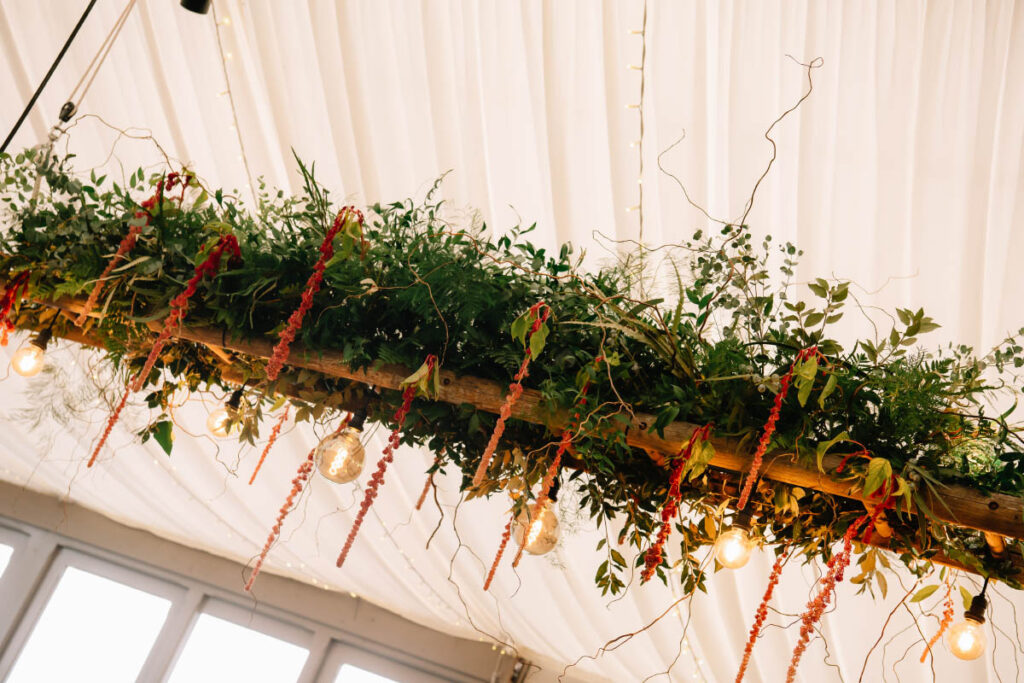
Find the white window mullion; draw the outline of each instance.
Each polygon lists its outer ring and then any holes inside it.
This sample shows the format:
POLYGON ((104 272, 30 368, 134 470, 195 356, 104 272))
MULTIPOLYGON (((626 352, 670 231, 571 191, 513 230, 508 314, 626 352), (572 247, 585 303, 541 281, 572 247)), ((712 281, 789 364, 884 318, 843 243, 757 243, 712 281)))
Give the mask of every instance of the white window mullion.
POLYGON ((322 630, 316 630, 314 634, 310 645, 309 654, 305 665, 296 683, 316 683, 318 677, 324 664, 329 649, 332 643, 332 637, 326 632, 322 630))
POLYGON ((7 671, 27 635, 27 629, 22 629, 20 638, 15 638, 20 623, 26 619, 37 619, 39 610, 30 609, 37 594, 44 591, 47 597, 56 585, 56 578, 48 580, 47 573, 58 551, 55 536, 41 534, 32 536, 32 542, 15 542, 15 550, 0 582, 3 598, 0 602, 0 671, 7 671))
POLYGON ((144 665, 137 678, 138 682, 166 680, 174 660, 186 638, 205 598, 204 593, 196 587, 190 587, 183 598, 174 602, 166 621, 144 665))

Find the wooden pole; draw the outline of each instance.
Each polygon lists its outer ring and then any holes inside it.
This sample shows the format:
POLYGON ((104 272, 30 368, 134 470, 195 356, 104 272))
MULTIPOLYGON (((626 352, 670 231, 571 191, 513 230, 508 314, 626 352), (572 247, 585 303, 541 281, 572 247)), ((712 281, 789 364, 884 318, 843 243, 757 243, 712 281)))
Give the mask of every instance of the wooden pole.
MULTIPOLYGON (((927 488, 919 491, 935 518, 945 523, 1024 541, 1024 500, 1000 493, 986 493, 965 486, 946 484, 939 487, 942 498, 937 500, 927 488)), ((298 344, 293 344, 288 365, 395 391, 411 371, 404 367, 379 363, 367 368, 357 370, 345 363, 340 353, 333 351, 308 351, 298 344)), ((761 475, 767 479, 860 501, 869 506, 878 502, 863 495, 848 482, 839 481, 823 473, 798 465, 792 453, 775 453, 766 462, 761 475)), ((481 410, 497 414, 504 400, 506 386, 500 382, 469 376, 458 376, 442 369, 439 399, 457 405, 468 403, 481 410)), ((638 413, 631 417, 626 434, 627 443, 641 449, 674 456, 699 427, 682 421, 673 423, 664 428, 664 438, 647 430, 655 421, 654 416, 638 413)), ((204 345, 266 359, 272 355, 274 342, 267 339, 233 339, 221 330, 197 327, 182 327, 174 333, 176 337, 204 345)), ((527 388, 513 409, 512 417, 558 430, 567 423, 567 415, 551 416, 543 406, 540 393, 527 388)), ((750 456, 740 453, 736 441, 714 438, 710 440, 716 451, 710 466, 735 472, 745 472, 750 466, 750 456)), ((81 310, 81 304, 75 300, 61 299, 54 302, 39 302, 74 312, 81 310)), ((826 471, 834 471, 841 460, 841 456, 825 456, 823 466, 826 471)))

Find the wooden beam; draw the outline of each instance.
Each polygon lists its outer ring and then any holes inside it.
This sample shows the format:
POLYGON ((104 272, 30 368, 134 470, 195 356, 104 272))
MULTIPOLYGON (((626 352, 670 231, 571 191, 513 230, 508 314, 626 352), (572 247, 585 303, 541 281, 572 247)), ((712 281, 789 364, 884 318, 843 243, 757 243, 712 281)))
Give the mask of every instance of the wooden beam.
MULTIPOLYGON (((919 491, 935 518, 942 522, 1024 541, 1024 499, 997 493, 987 494, 969 487, 948 484, 940 487, 942 498, 937 500, 927 489, 919 491)), ((358 371, 345 363, 341 353, 333 351, 308 351, 298 344, 293 344, 288 365, 387 389, 399 389, 401 381, 411 373, 408 368, 380 363, 358 371)), ((870 505, 878 502, 863 495, 848 482, 838 481, 823 473, 799 465, 793 453, 777 453, 768 458, 761 475, 768 479, 858 501, 870 505)), ((469 376, 458 376, 442 369, 439 400, 458 405, 467 403, 487 412, 498 413, 504 401, 507 385, 495 381, 469 376)), ((654 416, 637 413, 631 419, 626 434, 627 443, 635 447, 664 454, 676 454, 699 426, 677 421, 665 427, 663 438, 647 430, 656 421, 654 416)), ((271 358, 275 342, 264 338, 232 339, 223 330, 197 327, 182 327, 174 333, 179 338, 255 357, 271 358)), ((558 429, 567 423, 565 415, 552 418, 543 406, 540 392, 526 388, 511 414, 517 419, 558 429)), ((751 457, 739 451, 738 444, 732 440, 712 438, 716 453, 710 464, 715 467, 736 472, 744 472, 749 469, 751 457)), ((54 302, 39 302, 74 312, 81 311, 81 304, 75 300, 61 299, 54 302)), ((842 458, 838 456, 826 456, 822 463, 826 471, 834 471, 842 458)))

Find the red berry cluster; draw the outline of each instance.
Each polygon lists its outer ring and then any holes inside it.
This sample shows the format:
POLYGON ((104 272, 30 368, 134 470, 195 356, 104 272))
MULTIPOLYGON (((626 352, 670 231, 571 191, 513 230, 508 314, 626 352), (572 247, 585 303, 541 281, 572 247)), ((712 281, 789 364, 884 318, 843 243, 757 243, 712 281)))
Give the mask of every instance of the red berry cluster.
POLYGON ((290 316, 285 329, 281 331, 279 341, 266 368, 267 379, 272 381, 277 378, 290 353, 290 347, 302 325, 303 319, 312 306, 313 298, 320 289, 327 263, 334 255, 333 240, 344 227, 348 220, 354 216, 362 226, 364 219, 363 214, 353 207, 345 207, 337 215, 331 227, 327 232, 319 249, 320 255, 306 284, 299 307, 290 316))

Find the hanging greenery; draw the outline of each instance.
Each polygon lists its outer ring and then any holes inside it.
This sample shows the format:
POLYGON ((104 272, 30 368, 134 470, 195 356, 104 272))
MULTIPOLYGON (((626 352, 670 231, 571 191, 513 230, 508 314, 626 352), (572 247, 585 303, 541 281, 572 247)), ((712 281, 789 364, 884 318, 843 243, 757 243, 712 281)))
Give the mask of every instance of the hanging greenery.
MULTIPOLYGON (((28 287, 8 315, 17 327, 37 329, 55 317, 48 302, 85 299, 103 277, 102 298, 84 329, 128 378, 140 373, 154 417, 144 435, 157 437, 170 448, 168 406, 178 388, 246 387, 247 397, 235 414, 241 440, 254 441, 263 412, 290 399, 297 420, 327 419, 354 401, 366 407, 372 419, 394 426, 396 411, 402 415, 401 442, 427 445, 439 456, 431 471, 459 471, 468 497, 546 490, 553 459, 562 458, 554 475, 578 490, 581 508, 608 530, 595 580, 603 592, 618 592, 651 557, 650 573, 668 581, 670 563, 687 590, 705 586, 699 551, 717 538, 725 509, 734 508, 742 486, 739 475, 708 466, 716 453, 711 441, 703 441, 670 477, 678 459, 644 452, 627 443, 627 430, 637 412, 656 416, 646 429, 660 435, 674 421, 713 426, 713 435, 769 462, 781 452, 870 499, 890 502, 888 547, 920 576, 936 554, 1016 586, 1017 540, 1001 558, 988 553, 982 533, 938 522, 927 501, 942 501, 944 485, 959 484, 1024 497, 1020 428, 991 405, 1012 405, 1022 386, 1016 372, 1024 363, 1019 334, 982 355, 961 344, 927 351, 917 341, 939 325, 921 310, 898 309, 878 337, 842 343, 832 333, 853 300, 849 283, 819 279, 792 285, 799 252, 794 246, 756 238, 746 226, 727 225, 661 250, 668 284, 629 262, 588 270, 568 245, 551 254, 527 241, 531 228, 514 227, 501 237, 452 225, 432 192, 423 200, 367 206, 365 224, 347 233, 337 255, 323 259, 317 297, 301 300, 339 211, 304 166, 305 189, 298 197, 259 188, 256 205, 247 210, 235 196, 192 182, 181 197, 157 199, 140 225, 138 202, 167 178, 139 170, 122 181, 73 175, 67 159, 53 159, 43 170, 42 192, 32 197, 38 161, 31 152, 0 158, 7 225, 0 246, 0 282, 28 287), (153 325, 165 320, 211 244, 227 233, 237 238, 240 258, 195 283, 186 325, 221 330, 224 338, 267 341, 292 336, 308 353, 337 353, 354 369, 384 363, 413 368, 434 353, 442 370, 508 384, 524 363, 524 317, 539 300, 549 308, 544 339, 531 338, 529 375, 519 371, 525 388, 539 391, 552 425, 586 393, 585 407, 574 416, 571 443, 561 444, 557 430, 480 410, 386 390, 372 392, 354 383, 303 370, 268 381, 265 359, 169 338, 149 371, 144 362, 153 346, 153 325), (666 499, 681 505, 681 545, 647 554, 660 536, 666 499), (480 466, 499 419, 504 423, 494 459, 480 466), (129 253, 118 247, 133 231, 139 233, 129 253), (302 304, 302 328, 287 321, 302 304), (828 467, 830 455, 845 456, 841 467, 828 467), (108 273, 112 255, 123 255, 108 273)), ((766 543, 828 561, 835 542, 845 538, 859 554, 866 549, 849 530, 866 512, 858 500, 751 476, 752 534, 766 543)), ((886 591, 882 564, 869 563, 855 579, 867 589, 886 591)), ((535 504, 528 494, 515 497, 513 516, 535 504)), ((55 319, 55 336, 71 329, 72 320, 55 319)))

